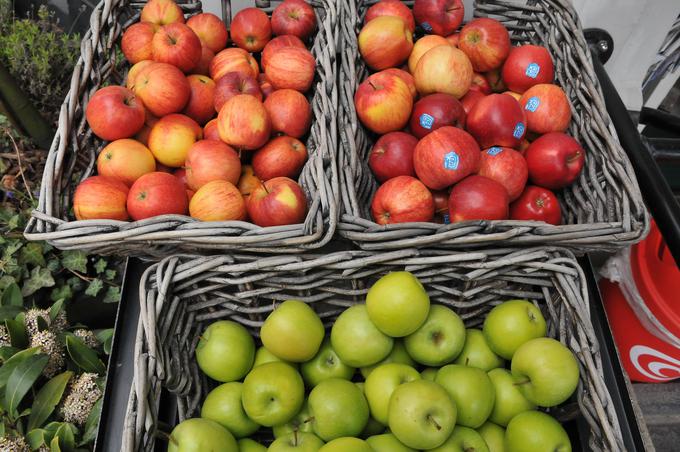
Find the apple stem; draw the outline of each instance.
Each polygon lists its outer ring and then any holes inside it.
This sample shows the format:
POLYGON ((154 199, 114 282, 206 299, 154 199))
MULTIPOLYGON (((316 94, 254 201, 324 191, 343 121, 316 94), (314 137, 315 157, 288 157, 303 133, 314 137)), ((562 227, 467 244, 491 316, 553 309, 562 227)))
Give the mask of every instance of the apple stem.
POLYGON ((310 417, 304 420, 303 423, 306 424, 310 422, 313 422, 315 418, 313 417, 314 416, 310 417))
POLYGON ((298 430, 294 430, 293 433, 294 440, 293 441, 293 446, 296 447, 299 445, 298 440, 299 442, 298 434, 298 430))
POLYGON ((157 434, 163 438, 174 444, 175 446, 179 446, 179 444, 175 438, 173 436, 166 433, 162 431, 158 431, 157 434))
POLYGON ((442 427, 441 427, 431 415, 428 415, 428 420, 434 424, 437 430, 441 430, 442 427))

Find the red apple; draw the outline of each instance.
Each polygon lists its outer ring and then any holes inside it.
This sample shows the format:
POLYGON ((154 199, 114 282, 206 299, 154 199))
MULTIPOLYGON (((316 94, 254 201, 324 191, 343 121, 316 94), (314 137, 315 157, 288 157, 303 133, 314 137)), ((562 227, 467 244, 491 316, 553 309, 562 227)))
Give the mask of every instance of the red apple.
POLYGON ((262 102, 262 95, 258 81, 250 75, 245 75, 239 72, 232 72, 226 74, 217 81, 215 91, 213 108, 218 114, 222 107, 228 100, 237 95, 246 94, 253 96, 262 102))
POLYGON ((408 122, 413 104, 413 98, 407 85, 397 76, 380 72, 370 76, 360 84, 355 94, 354 99, 357 115, 363 125, 374 132, 381 134, 402 129, 408 122))
POLYGON ((201 50, 201 57, 198 63, 191 72, 194 74, 209 76, 210 70, 210 65, 215 55, 206 45, 202 45, 201 50))
POLYGON ((451 45, 457 48, 460 40, 460 32, 455 32, 450 35, 446 37, 446 39, 449 43, 451 45))
POLYGON ((374 145, 369 154, 368 162, 371 169, 377 180, 381 183, 398 176, 415 176, 415 172, 413 164, 413 155, 418 139, 411 135, 404 132, 390 132, 380 137, 374 145))
POLYGON ((144 125, 145 113, 144 107, 131 90, 121 86, 108 86, 97 90, 86 106, 86 119, 94 134, 100 138, 109 141, 131 137, 141 130, 144 125))
POLYGON ((536 185, 553 190, 562 188, 571 185, 580 174, 585 162, 585 151, 575 139, 563 133, 557 132, 545 134, 533 141, 525 152, 529 173, 530 180, 536 185))
POLYGON ((186 24, 180 23, 175 23, 163 26, 155 33, 152 43, 154 61, 158 62, 171 64, 188 73, 197 66, 201 58, 201 43, 197 35, 186 24))
POLYGON ((246 203, 247 212, 252 222, 261 227, 277 226, 302 223, 305 219, 307 208, 307 201, 304 193, 299 185, 294 181, 285 177, 277 177, 263 183, 252 191, 246 203))
POLYGON ((371 205, 371 213, 376 223, 381 225, 411 222, 432 222, 434 215, 434 201, 431 193, 423 183, 414 177, 406 176, 398 176, 389 180, 379 187, 374 196, 371 205))
POLYGON ((510 219, 515 220, 527 220, 542 221, 550 224, 557 225, 562 224, 561 206, 558 199, 552 191, 538 186, 527 186, 519 198, 510 205, 510 219))
POLYGON ((271 83, 267 78, 265 74, 262 73, 258 75, 258 81, 259 87, 264 99, 266 99, 275 91, 271 83))
POLYGON ((191 88, 185 75, 176 67, 172 65, 164 63, 155 63, 142 69, 135 79, 134 92, 142 101, 146 109, 155 116, 160 117, 173 113, 180 112, 186 105, 191 94, 191 88))
POLYGON ((519 102, 522 96, 521 94, 511 91, 505 91, 501 94, 505 94, 510 96, 514 98, 519 102))
POLYGON ((571 119, 571 112, 570 103, 564 91, 558 86, 551 84, 538 84, 528 89, 522 96, 519 102, 523 109, 527 119, 527 126, 529 131, 540 134, 551 132, 563 132, 567 130, 571 119))
POLYGON ((262 181, 254 174, 254 170, 252 165, 243 165, 242 168, 241 175, 238 182, 238 188, 240 192, 243 196, 247 202, 247 199, 254 189, 262 185, 262 181))
MULTIPOLYGON (((400 78, 406 83, 414 99, 414 101, 417 96, 417 92, 415 84, 415 80, 413 76, 409 73, 404 70, 396 68, 389 68, 382 71, 382 73, 395 75, 400 78)), ((390 1, 398 1, 396 0, 387 0, 390 1)))
POLYGON ((470 86, 470 90, 477 90, 481 92, 486 95, 491 94, 493 91, 487 79, 481 74, 474 72, 472 78, 472 82, 470 86))
POLYGON ((184 184, 187 189, 189 188, 188 186, 186 174, 186 170, 183 166, 182 168, 178 168, 173 171, 172 174, 176 177, 184 184))
POLYGON ((186 24, 194 31, 201 41, 201 43, 214 53, 218 52, 225 48, 228 42, 228 34, 227 29, 223 21, 217 16, 211 13, 201 13, 193 16, 187 20, 186 24))
POLYGON ((203 136, 205 140, 213 140, 220 141, 221 139, 219 135, 218 126, 218 122, 217 118, 215 118, 206 123, 203 129, 203 136))
POLYGON ((500 220, 507 219, 509 215, 509 203, 507 191, 503 185, 496 181, 479 175, 473 175, 464 179, 454 186, 450 193, 449 206, 450 221, 454 223, 472 220, 500 220))
POLYGON ((448 202, 449 204, 449 194, 447 190, 431 190, 433 198, 435 209, 434 217, 435 221, 441 223, 448 224, 450 223, 448 202))
POLYGON ((552 59, 548 51, 545 47, 532 45, 526 45, 512 48, 502 68, 502 80, 509 90, 522 93, 534 85, 552 83, 554 76, 554 67, 552 59))
POLYGON ((510 96, 499 94, 491 94, 478 101, 467 116, 466 129, 479 143, 484 149, 493 146, 501 146, 515 148, 519 145, 526 132, 526 120, 523 110, 517 101, 510 96))
POLYGON ((191 217, 203 221, 224 221, 245 220, 246 216, 245 202, 239 190, 230 182, 223 180, 215 180, 204 185, 194 193, 189 204, 189 212, 191 217))
POLYGON ((481 157, 480 168, 478 174, 498 182, 504 186, 508 193, 510 203, 518 198, 522 192, 526 184, 528 177, 528 170, 526 161, 522 155, 514 149, 501 147, 492 147, 482 152, 481 157))
POLYGON ((201 140, 194 143, 189 150, 187 154, 184 166, 187 176, 187 184, 189 188, 195 191, 204 185, 214 180, 225 180, 233 184, 237 183, 241 173, 241 164, 239 156, 234 149, 221 141, 207 140, 201 140))
POLYGON ((90 220, 105 219, 127 221, 129 217, 126 207, 128 188, 124 183, 119 180, 99 175, 101 176, 91 176, 79 184, 75 191, 73 201, 73 208, 75 216, 77 220, 90 220))
POLYGON ((143 60, 151 60, 153 56, 152 48, 153 50, 152 41, 158 27, 150 22, 139 22, 132 25, 126 29, 121 39, 121 49, 126 58, 131 64, 135 64, 143 60))
POLYGON ((466 115, 466 122, 467 120, 467 116, 478 101, 486 97, 486 95, 480 91, 471 89, 460 99, 461 105, 462 105, 466 115))
POLYGON ((233 41, 237 46, 250 52, 260 52, 271 38, 272 32, 272 27, 269 18, 266 13, 259 9, 254 7, 248 7, 238 12, 234 17, 231 24, 231 37, 233 41))
POLYGON ((370 7, 366 12, 364 24, 365 24, 378 17, 383 16, 392 16, 399 17, 405 21, 411 33, 415 33, 415 20, 411 11, 408 7, 400 1, 394 0, 382 0, 370 7))
POLYGON ((312 117, 312 112, 311 107, 305 96, 297 91, 289 89, 282 89, 273 92, 264 102, 265 107, 271 120, 272 132, 279 132, 296 138, 300 138, 306 134, 310 129, 312 117))
POLYGON ((254 153, 252 161, 252 166, 256 176, 265 181, 278 177, 297 178, 301 171, 307 159, 307 150, 304 144, 297 139, 289 136, 280 136, 271 140, 263 147, 254 153))
POLYGON ((360 32, 358 38, 359 50, 367 66, 375 70, 380 70, 398 66, 407 60, 413 48, 413 35, 407 23, 399 17, 391 16, 380 16, 367 23, 360 32))
POLYGON ((449 126, 444 126, 427 135, 418 142, 414 152, 414 167, 419 179, 430 188, 437 190, 446 188, 478 170, 480 161, 480 148, 472 136, 463 130, 449 126))
POLYGON ((223 105, 218 115, 218 129, 221 140, 240 150, 253 150, 261 147, 269 140, 271 129, 270 119, 262 102, 253 96, 242 94, 233 97, 223 105))
POLYGON ((155 63, 151 60, 143 60, 136 63, 130 68, 126 77, 126 88, 134 91, 135 83, 137 75, 142 72, 142 70, 155 63))
POLYGON ((422 95, 439 92, 450 94, 459 99, 466 94, 470 87, 472 81, 473 71, 470 61, 462 51, 450 45, 441 45, 428 50, 420 59, 413 74, 418 92, 422 95))
POLYGON ((417 24, 427 33, 433 33, 442 36, 447 36, 453 33, 462 23, 464 16, 464 9, 463 0, 415 0, 413 7, 413 13, 417 24))
POLYGON ((501 66, 509 54, 511 45, 508 31, 499 21, 489 18, 476 18, 465 25, 460 32, 458 47, 469 57, 474 70, 478 72, 484 72, 501 67, 501 66))
POLYGON ((437 35, 426 35, 416 41, 410 54, 408 60, 408 67, 411 74, 414 74, 419 60, 426 52, 435 47, 443 45, 446 46, 450 46, 450 44, 445 37, 437 35))
POLYGON ((173 114, 162 117, 152 128, 148 140, 149 148, 158 162, 173 168, 179 167, 183 166, 188 152, 191 147, 194 143, 202 138, 202 129, 198 123, 187 116, 180 114, 173 114))
POLYGON ((209 72, 212 79, 216 82, 223 76, 230 72, 240 72, 245 75, 249 75, 255 78, 259 75, 259 67, 255 59, 247 51, 240 48, 226 48, 215 55, 210 65, 209 72))
POLYGON ((140 17, 140 21, 145 22, 150 22, 157 25, 165 25, 173 23, 184 23, 184 16, 180 7, 176 4, 174 0, 149 0, 142 10, 140 17))
POLYGON ((433 131, 444 126, 453 126, 462 128, 465 123, 465 112, 460 101, 450 94, 436 93, 423 97, 415 103, 409 125, 411 131, 417 138, 421 138, 433 131))
POLYGON ((130 139, 121 139, 112 142, 102 149, 97 159, 97 171, 99 175, 113 178, 121 181, 130 187, 141 175, 155 171, 156 163, 153 155, 147 147, 138 141, 130 139))
POLYGON ((134 220, 140 220, 161 215, 170 214, 184 215, 187 211, 188 201, 186 190, 184 184, 174 175, 162 172, 153 172, 144 175, 137 179, 130 189, 127 199, 127 206, 130 217, 134 220))
POLYGON ((261 54, 260 64, 263 70, 266 68, 268 61, 272 55, 279 51, 281 48, 288 47, 306 48, 304 42, 296 36, 292 35, 282 35, 273 38, 266 44, 261 54))
POLYGON ((487 81, 493 92, 500 93, 507 91, 508 89, 503 81, 501 68, 497 68, 486 72, 484 75, 487 81))
POLYGON ((314 9, 303 0, 286 0, 275 8, 272 14, 271 21, 271 25, 274 35, 293 35, 305 40, 313 34, 316 29, 316 15, 314 9))
POLYGON ((189 100, 182 113, 191 118, 201 125, 205 123, 215 116, 214 101, 216 85, 214 81, 208 77, 203 75, 191 75, 187 77, 190 86, 191 92, 189 100))
POLYGON ((309 90, 314 79, 316 63, 314 56, 306 49, 289 46, 280 49, 269 58, 264 72, 272 85, 276 89, 294 89, 303 93, 309 90))

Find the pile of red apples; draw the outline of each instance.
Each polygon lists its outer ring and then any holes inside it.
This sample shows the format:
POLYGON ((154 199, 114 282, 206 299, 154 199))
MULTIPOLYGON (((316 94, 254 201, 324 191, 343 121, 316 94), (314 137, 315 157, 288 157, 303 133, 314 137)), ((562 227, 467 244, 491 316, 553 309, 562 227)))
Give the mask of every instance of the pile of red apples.
POLYGON ((81 182, 74 193, 73 209, 77 219, 140 220, 166 214, 188 215, 202 221, 248 220, 262 227, 302 223, 307 212, 307 198, 296 181, 308 157, 303 141, 310 129, 312 112, 306 95, 314 82, 316 61, 307 46, 316 29, 316 16, 313 8, 303 0, 286 0, 273 11, 271 19, 258 8, 246 8, 234 16, 229 33, 223 21, 211 13, 198 14, 186 20, 179 6, 172 0, 150 0, 141 11, 140 21, 125 29, 120 47, 131 66, 124 86, 107 86, 96 91, 87 104, 86 117, 93 134, 108 142, 97 157, 97 174, 81 182))
POLYGON ((357 115, 362 124, 377 135, 367 162, 380 185, 372 199, 371 212, 376 223, 433 222, 453 223, 470 220, 535 220, 557 225, 562 223, 561 206, 554 192, 572 184, 580 174, 585 161, 584 150, 576 140, 565 133, 571 120, 570 104, 564 91, 554 83, 554 64, 546 47, 531 45, 512 46, 508 31, 498 20, 478 17, 463 25, 464 9, 462 0, 415 0, 412 10, 400 1, 383 0, 368 9, 358 39, 359 53, 373 73, 360 84, 354 98, 357 115), (425 34, 414 42, 416 27, 425 34))

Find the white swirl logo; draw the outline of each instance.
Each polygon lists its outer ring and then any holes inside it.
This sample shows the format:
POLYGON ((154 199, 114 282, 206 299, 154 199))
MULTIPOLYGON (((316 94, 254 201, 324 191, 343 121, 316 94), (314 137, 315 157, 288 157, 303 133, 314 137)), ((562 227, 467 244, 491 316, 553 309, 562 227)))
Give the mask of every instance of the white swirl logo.
POLYGON ((648 378, 659 381, 669 381, 680 377, 680 361, 663 353, 649 347, 640 345, 636 345, 631 348, 629 353, 631 361, 637 370, 648 378))

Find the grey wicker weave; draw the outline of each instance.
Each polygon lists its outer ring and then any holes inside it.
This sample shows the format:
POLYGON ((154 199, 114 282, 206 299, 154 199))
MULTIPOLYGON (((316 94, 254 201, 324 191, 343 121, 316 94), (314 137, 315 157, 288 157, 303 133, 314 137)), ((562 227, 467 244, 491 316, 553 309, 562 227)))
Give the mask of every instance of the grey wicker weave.
POLYGON ((620 429, 610 395, 603 380, 599 348, 589 316, 587 291, 582 271, 569 250, 545 248, 499 249, 484 252, 431 251, 408 249, 377 254, 364 251, 337 252, 321 256, 284 256, 258 258, 251 255, 192 258, 188 257, 166 258, 148 269, 142 278, 140 289, 140 320, 137 332, 134 376, 126 416, 123 444, 124 451, 151 450, 160 433, 173 427, 159 424, 159 405, 161 394, 169 392, 177 401, 179 420, 199 416, 202 400, 213 385, 198 368, 194 356, 194 349, 203 330, 212 322, 219 319, 228 319, 241 323, 257 337, 261 323, 277 304, 287 299, 298 299, 310 304, 321 316, 328 327, 344 307, 363 302, 368 287, 381 275, 393 270, 409 270, 418 276, 428 291, 433 302, 449 306, 459 313, 468 326, 479 326, 491 307, 507 299, 526 298, 534 301, 543 311, 548 322, 549 335, 559 339, 574 352, 579 362, 581 377, 575 402, 557 408, 553 414, 562 419, 580 417, 590 427, 589 444, 593 450, 624 451, 620 429))
POLYGON ((525 245, 548 244, 567 246, 579 252, 590 250, 615 250, 641 240, 648 232, 649 220, 632 167, 616 138, 608 116, 577 15, 568 0, 476 0, 474 15, 497 18, 509 29, 513 43, 536 43, 547 47, 555 60, 556 82, 567 92, 572 108, 572 123, 568 131, 586 148, 586 165, 578 180, 559 195, 563 208, 564 225, 554 226, 540 222, 514 221, 472 221, 449 225, 433 223, 409 223, 381 226, 372 220, 369 209, 377 184, 367 165, 367 158, 374 139, 357 120, 353 97, 359 83, 369 73, 359 54, 356 37, 362 26, 366 9, 378 0, 344 1, 340 22, 342 39, 341 56, 339 128, 342 148, 339 153, 339 165, 341 189, 341 218, 338 228, 339 234, 370 250, 436 246, 446 248, 492 245, 525 245))
MULTIPOLYGON (((307 142, 309 158, 298 179, 309 200, 309 211, 303 224, 264 228, 244 221, 216 222, 200 222, 187 216, 166 215, 135 222, 104 220, 75 221, 70 211, 73 192, 79 181, 93 174, 97 155, 104 143, 93 135, 85 120, 84 110, 92 94, 106 83, 120 84, 128 67, 121 60, 117 45, 126 25, 137 20, 146 1, 120 0, 104 0, 96 6, 91 16, 90 26, 81 43, 81 56, 74 71, 69 92, 62 106, 57 132, 48 155, 43 176, 38 206, 27 226, 25 234, 29 240, 46 240, 59 249, 81 249, 101 254, 119 254, 143 256, 168 256, 180 250, 241 249, 258 252, 285 253, 320 247, 332 238, 337 223, 339 196, 336 156, 338 146, 337 131, 336 45, 338 9, 335 0, 310 0, 317 14, 318 30, 314 37, 311 50, 317 61, 317 72, 310 101, 314 118, 307 142)), ((196 0, 179 0, 187 16, 201 11, 201 3, 196 0)), ((255 0, 254 4, 268 12, 276 5, 267 0, 255 0)), ((232 13, 230 0, 222 0, 225 19, 228 23, 232 13)))

